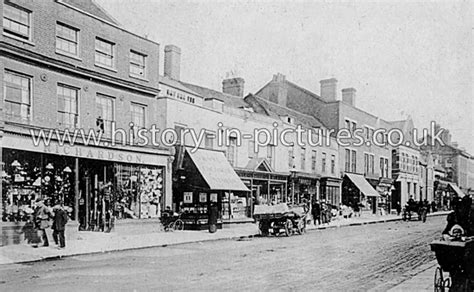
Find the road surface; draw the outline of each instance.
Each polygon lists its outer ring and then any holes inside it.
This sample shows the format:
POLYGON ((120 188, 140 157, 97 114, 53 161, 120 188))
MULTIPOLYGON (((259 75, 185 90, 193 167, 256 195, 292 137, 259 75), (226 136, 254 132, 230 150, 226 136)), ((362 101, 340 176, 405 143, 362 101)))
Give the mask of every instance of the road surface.
POLYGON ((413 269, 434 259, 434 255, 429 248, 429 242, 439 236, 445 224, 445 217, 430 217, 426 223, 416 222, 396 222, 310 231, 303 236, 258 238, 242 240, 225 240, 102 254, 70 257, 64 259, 32 263, 0 266, 0 291, 182 291, 259 291, 263 290, 304 291, 363 291, 371 289, 384 291, 409 278, 409 274, 413 269))

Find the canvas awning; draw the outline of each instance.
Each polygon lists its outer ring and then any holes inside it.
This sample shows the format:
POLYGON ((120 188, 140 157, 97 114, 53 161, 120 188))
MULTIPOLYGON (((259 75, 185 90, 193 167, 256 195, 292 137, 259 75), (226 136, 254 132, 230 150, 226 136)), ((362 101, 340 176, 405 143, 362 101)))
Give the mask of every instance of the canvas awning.
POLYGON ((243 183, 227 160, 223 153, 219 151, 214 151, 203 149, 199 149, 194 152, 187 148, 186 151, 211 190, 245 191, 250 191, 243 183))
POLYGON ((348 177, 359 190, 362 193, 366 196, 372 196, 376 197, 381 195, 370 185, 370 184, 362 175, 346 173, 345 175, 348 177))
POLYGON ((457 185, 453 183, 449 183, 449 185, 455 192, 460 198, 464 197, 465 195, 462 191, 457 185))

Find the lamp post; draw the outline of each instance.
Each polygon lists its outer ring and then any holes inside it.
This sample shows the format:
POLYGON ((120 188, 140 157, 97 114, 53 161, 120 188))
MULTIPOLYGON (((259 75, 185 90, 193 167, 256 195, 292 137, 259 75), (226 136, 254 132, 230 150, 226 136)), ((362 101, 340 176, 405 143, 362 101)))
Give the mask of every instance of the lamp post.
POLYGON ((290 177, 292 181, 292 199, 291 203, 294 204, 295 200, 295 186, 296 170, 294 165, 293 167, 290 171, 290 177))

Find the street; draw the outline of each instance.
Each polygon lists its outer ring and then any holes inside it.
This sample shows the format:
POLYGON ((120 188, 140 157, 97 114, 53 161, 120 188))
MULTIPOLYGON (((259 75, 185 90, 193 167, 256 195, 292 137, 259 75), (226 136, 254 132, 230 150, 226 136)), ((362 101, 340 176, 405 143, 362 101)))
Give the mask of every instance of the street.
POLYGON ((225 240, 101 254, 70 257, 62 259, 31 263, 0 266, 0 291, 182 291, 186 290, 199 291, 257 291, 262 290, 307 291, 311 290, 334 291, 363 291, 371 289, 384 291, 407 279, 411 270, 434 259, 434 254, 430 251, 429 244, 433 239, 439 236, 445 224, 445 216, 429 217, 425 224, 419 221, 407 222, 399 221, 395 222, 310 231, 303 236, 256 238, 237 240, 225 240))

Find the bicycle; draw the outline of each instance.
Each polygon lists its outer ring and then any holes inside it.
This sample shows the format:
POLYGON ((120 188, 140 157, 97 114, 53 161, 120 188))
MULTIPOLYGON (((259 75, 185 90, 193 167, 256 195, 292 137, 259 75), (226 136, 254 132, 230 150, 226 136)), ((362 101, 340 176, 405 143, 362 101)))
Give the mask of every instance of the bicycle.
MULTIPOLYGON (((165 232, 172 231, 183 231, 184 229, 184 221, 180 219, 181 217, 181 213, 177 218, 177 219, 168 223, 164 224, 163 223, 165 232)), ((168 220, 172 219, 170 218, 166 219, 168 220)))

